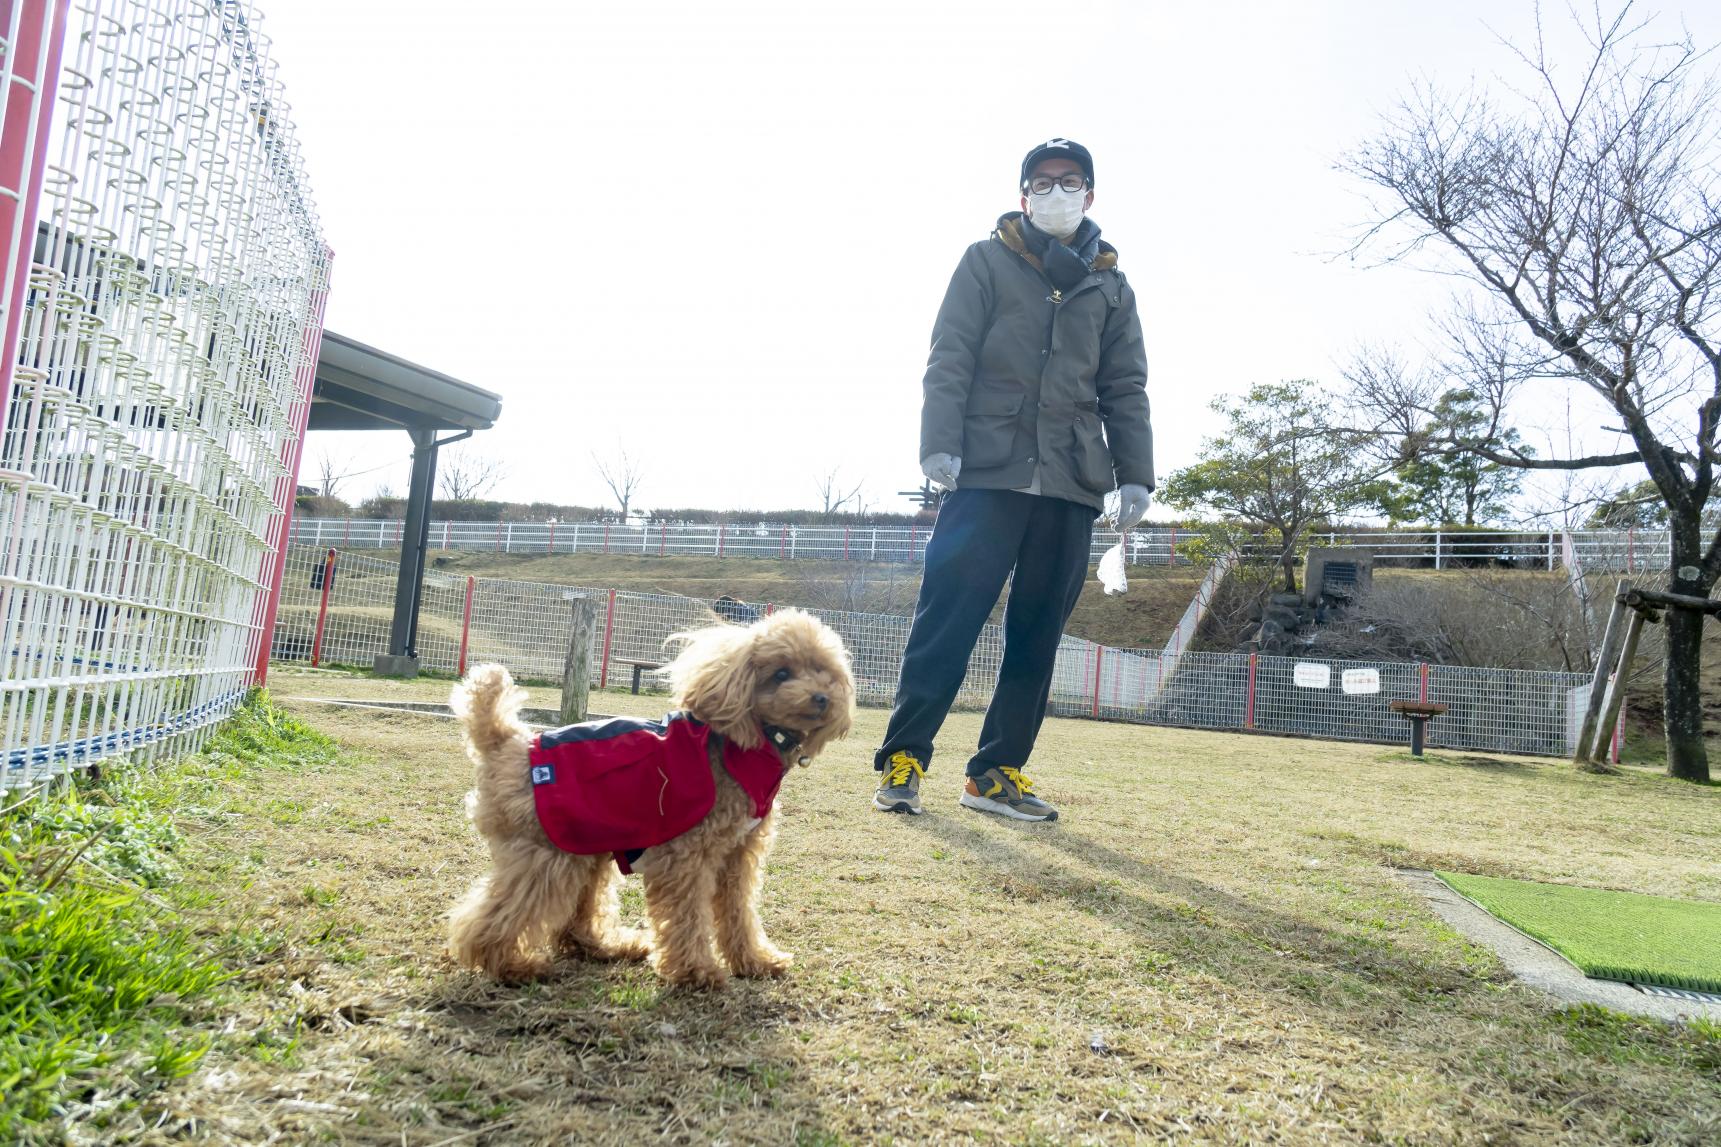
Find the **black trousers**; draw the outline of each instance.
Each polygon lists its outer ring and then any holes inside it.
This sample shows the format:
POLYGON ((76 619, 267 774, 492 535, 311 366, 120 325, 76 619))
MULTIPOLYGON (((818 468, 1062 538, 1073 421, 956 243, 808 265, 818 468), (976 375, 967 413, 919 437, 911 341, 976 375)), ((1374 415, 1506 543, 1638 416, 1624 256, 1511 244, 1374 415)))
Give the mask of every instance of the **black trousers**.
POLYGON ((1006 608, 1004 653, 998 683, 986 715, 977 752, 966 767, 970 777, 996 766, 1025 767, 1044 719, 1058 643, 1087 573, 1095 509, 1077 503, 1011 491, 969 489, 953 491, 944 501, 926 551, 924 573, 890 721, 874 766, 881 771, 890 755, 906 750, 926 765, 933 759, 933 741, 960 689, 976 641, 1007 580, 1012 588, 1006 608))

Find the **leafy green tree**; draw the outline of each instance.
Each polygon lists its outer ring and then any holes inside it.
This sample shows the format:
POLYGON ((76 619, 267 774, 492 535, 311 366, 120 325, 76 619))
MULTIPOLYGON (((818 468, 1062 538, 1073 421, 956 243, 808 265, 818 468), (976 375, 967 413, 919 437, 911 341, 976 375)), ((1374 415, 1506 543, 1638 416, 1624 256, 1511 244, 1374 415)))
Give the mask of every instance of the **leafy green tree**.
POLYGON ((1668 521, 1668 510, 1653 480, 1645 480, 1621 489, 1600 502, 1585 523, 1589 529, 1664 528, 1668 521))
MULTIPOLYGON (((1414 522, 1435 525, 1460 525, 1469 527, 1498 521, 1510 515, 1511 502, 1522 489, 1522 471, 1478 456, 1473 451, 1432 445, 1398 466, 1380 507, 1394 524, 1414 522)), ((1481 396, 1470 390, 1458 389, 1443 393, 1434 405, 1430 421, 1432 442, 1491 440, 1496 450, 1516 450, 1533 457, 1534 450, 1522 445, 1516 429, 1491 430, 1489 410, 1481 396)))
POLYGON ((1249 526, 1275 554, 1275 563, 1282 568, 1286 591, 1297 591, 1297 558, 1311 528, 1346 513, 1376 507, 1386 492, 1382 466, 1368 448, 1368 435, 1332 425, 1324 392, 1308 380, 1254 385, 1245 397, 1221 396, 1210 405, 1227 420, 1224 433, 1204 441, 1198 462, 1172 473, 1157 490, 1161 503, 1188 512, 1211 510, 1249 526))

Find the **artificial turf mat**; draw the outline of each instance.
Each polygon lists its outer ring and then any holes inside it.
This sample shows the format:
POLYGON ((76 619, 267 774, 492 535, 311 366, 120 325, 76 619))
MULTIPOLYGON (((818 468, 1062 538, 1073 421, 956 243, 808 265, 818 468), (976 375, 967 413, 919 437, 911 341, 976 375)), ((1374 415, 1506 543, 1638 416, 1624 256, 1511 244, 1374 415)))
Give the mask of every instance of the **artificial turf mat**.
POLYGON ((1721 904, 1692 902, 1631 893, 1441 872, 1435 873, 1445 883, 1498 918, 1554 949, 1590 977, 1721 993, 1721 904))

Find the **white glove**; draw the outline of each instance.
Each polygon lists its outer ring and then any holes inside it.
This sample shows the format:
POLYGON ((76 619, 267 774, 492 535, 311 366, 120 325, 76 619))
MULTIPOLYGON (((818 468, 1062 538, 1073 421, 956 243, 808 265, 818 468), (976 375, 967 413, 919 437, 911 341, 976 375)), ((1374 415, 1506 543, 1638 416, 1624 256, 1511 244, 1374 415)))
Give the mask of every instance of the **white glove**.
POLYGON ((1133 484, 1125 484, 1119 488, 1119 503, 1117 529, 1127 530, 1141 521, 1149 507, 1150 501, 1150 490, 1145 486, 1133 484))
POLYGON ((945 453, 935 453, 922 460, 921 464, 924 475, 933 483, 949 491, 955 491, 961 466, 961 458, 945 453))

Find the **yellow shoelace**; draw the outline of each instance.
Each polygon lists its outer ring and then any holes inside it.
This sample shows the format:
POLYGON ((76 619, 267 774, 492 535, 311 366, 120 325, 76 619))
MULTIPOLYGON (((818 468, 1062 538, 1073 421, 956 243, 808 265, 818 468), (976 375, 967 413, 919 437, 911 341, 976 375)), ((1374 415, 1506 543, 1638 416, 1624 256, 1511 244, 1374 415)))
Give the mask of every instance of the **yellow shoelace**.
POLYGON ((999 770, 1014 784, 1023 796, 1033 795, 1033 783, 1017 769, 1010 767, 1003 767, 999 770))
POLYGON ((907 783, 911 772, 924 777, 924 771, 920 762, 911 755, 904 752, 897 752, 887 762, 886 787, 895 787, 907 783))

